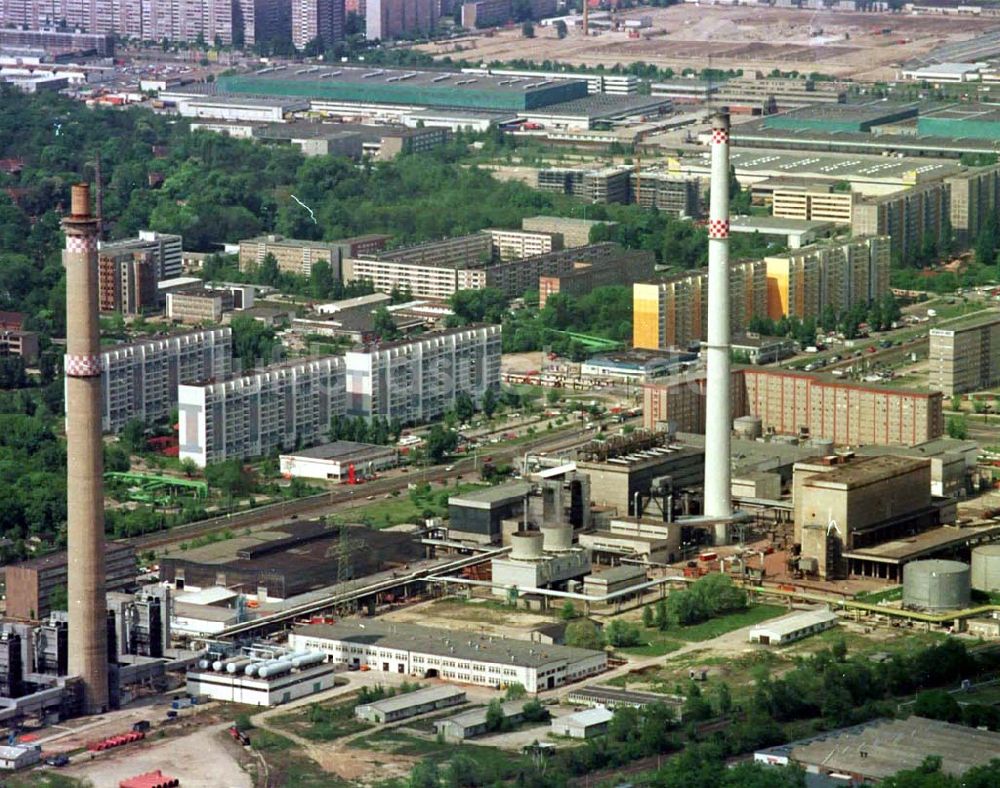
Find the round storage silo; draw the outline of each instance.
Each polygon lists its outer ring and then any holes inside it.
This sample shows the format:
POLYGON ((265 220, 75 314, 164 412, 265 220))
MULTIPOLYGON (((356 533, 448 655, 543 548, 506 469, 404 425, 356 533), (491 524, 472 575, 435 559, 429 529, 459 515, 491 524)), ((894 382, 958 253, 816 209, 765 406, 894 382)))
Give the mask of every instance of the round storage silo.
POLYGON ((572 526, 568 525, 562 526, 544 526, 540 529, 543 536, 543 549, 547 552, 564 552, 572 549, 573 541, 573 531, 572 526))
POLYGON ((971 563, 971 584, 973 589, 984 592, 995 592, 1000 591, 1000 544, 978 546, 972 550, 971 563))
POLYGON ((946 560, 922 560, 906 564, 904 568, 903 599, 903 607, 927 610, 954 610, 968 607, 970 600, 970 566, 962 562, 946 560))
POLYGON ((543 557, 543 535, 539 532, 533 532, 526 531, 515 533, 511 537, 511 547, 510 558, 517 560, 534 560, 543 557))

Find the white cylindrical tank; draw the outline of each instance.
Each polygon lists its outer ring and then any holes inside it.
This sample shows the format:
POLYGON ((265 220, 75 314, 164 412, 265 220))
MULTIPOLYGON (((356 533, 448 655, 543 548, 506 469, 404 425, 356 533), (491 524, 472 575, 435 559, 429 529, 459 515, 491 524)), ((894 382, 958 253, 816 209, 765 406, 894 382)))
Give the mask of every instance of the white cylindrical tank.
POLYGON ((543 553, 543 535, 539 532, 530 532, 525 531, 514 533, 511 538, 511 542, 512 548, 509 556, 514 559, 525 560, 534 560, 542 557, 543 553))
POLYGON ((258 671, 259 678, 267 678, 276 676, 291 671, 293 666, 290 661, 280 660, 261 667, 258 671))
POLYGON ((547 552, 563 552, 572 549, 573 531, 572 527, 568 525, 564 526, 556 526, 542 527, 541 532, 543 536, 543 550, 547 552))
POLYGON ((205 659, 200 659, 197 664, 199 669, 206 670, 210 668, 211 664, 209 660, 205 659))
POLYGON ((993 592, 1000 591, 1000 544, 978 546, 972 550, 971 561, 971 584, 973 589, 984 592, 993 592))
POLYGON ((922 560, 906 564, 904 568, 903 599, 904 607, 932 610, 955 610, 968 607, 970 600, 970 566, 962 562, 946 560, 922 560))
POLYGON ((321 663, 325 661, 326 655, 323 651, 315 651, 303 656, 299 656, 292 660, 292 666, 297 669, 321 663))
POLYGON ((216 672, 221 672, 223 669, 225 664, 223 660, 217 660, 212 663, 212 670, 216 672))
POLYGON ((241 659, 232 660, 227 663, 225 668, 227 673, 234 674, 243 670, 252 663, 252 660, 248 658, 239 658, 241 659))

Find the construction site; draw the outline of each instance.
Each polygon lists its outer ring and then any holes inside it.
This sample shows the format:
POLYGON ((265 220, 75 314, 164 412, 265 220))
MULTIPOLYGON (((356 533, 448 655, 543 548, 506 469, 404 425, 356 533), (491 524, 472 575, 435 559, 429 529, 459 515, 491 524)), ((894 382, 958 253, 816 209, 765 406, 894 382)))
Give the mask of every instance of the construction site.
POLYGON ((878 81, 895 78, 903 62, 919 58, 942 44, 969 40, 999 27, 1000 20, 971 16, 929 16, 791 7, 706 5, 687 3, 663 8, 644 8, 590 16, 588 36, 582 35, 582 17, 570 18, 568 35, 560 40, 552 26, 540 26, 535 35, 544 40, 544 57, 539 57, 539 41, 523 38, 520 29, 489 30, 450 41, 424 44, 418 48, 431 54, 486 63, 494 61, 555 61, 569 65, 606 68, 638 61, 677 72, 707 68, 797 71, 802 74, 817 72, 845 79, 878 81))

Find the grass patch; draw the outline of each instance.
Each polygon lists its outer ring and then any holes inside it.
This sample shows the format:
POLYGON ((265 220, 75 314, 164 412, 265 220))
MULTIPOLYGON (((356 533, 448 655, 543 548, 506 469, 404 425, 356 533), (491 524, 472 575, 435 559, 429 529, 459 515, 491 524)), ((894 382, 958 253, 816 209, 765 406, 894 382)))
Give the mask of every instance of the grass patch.
POLYGON ((373 727, 370 723, 356 719, 354 715, 356 699, 346 703, 330 704, 312 704, 302 711, 276 717, 275 722, 288 728, 291 732, 313 741, 330 741, 358 733, 373 727))
POLYGON ((88 781, 52 772, 33 771, 20 775, 5 775, 3 785, 10 788, 89 788, 92 784, 88 781))
POLYGON ((855 595, 854 600, 870 604, 877 604, 884 601, 896 601, 901 600, 903 591, 902 586, 895 587, 871 592, 862 592, 855 595))
POLYGON ((615 649, 622 653, 635 656, 647 656, 651 657, 667 655, 681 648, 682 643, 670 638, 670 633, 651 628, 642 630, 642 639, 646 642, 642 645, 615 649))
MULTIPOLYGON (((417 500, 405 492, 397 496, 383 497, 377 500, 352 508, 346 513, 332 518, 337 523, 364 523, 374 528, 383 528, 406 523, 423 522, 425 512, 434 517, 446 517, 448 512, 448 497, 484 488, 482 484, 463 483, 451 487, 436 489, 424 496, 420 496, 417 500)), ((364 485, 359 488, 359 494, 364 492, 364 485)), ((419 475, 414 480, 419 480, 419 475)))
POLYGON ((388 754, 432 759, 440 765, 444 764, 457 752, 472 759, 479 765, 481 773, 488 774, 498 782, 515 776, 520 769, 527 765, 528 759, 510 752, 468 743, 457 746, 455 744, 438 742, 436 738, 423 738, 398 730, 389 729, 352 741, 348 746, 357 748, 384 752, 388 754))
POLYGON ((666 632, 671 636, 689 642, 699 642, 717 637, 743 627, 755 625, 789 612, 787 608, 782 606, 761 604, 750 607, 745 610, 735 612, 720 616, 698 624, 672 628, 666 632))
POLYGON ((250 733, 253 749, 260 753, 268 765, 268 785, 301 788, 347 788, 351 784, 326 772, 290 739, 263 729, 255 729, 250 733))

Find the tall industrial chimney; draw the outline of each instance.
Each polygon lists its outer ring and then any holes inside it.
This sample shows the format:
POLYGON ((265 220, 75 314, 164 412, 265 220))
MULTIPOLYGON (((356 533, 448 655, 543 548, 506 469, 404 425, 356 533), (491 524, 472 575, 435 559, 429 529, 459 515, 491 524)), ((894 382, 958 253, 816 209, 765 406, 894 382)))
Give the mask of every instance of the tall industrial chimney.
POLYGON ((64 361, 67 404, 68 518, 68 549, 69 674, 80 677, 84 686, 84 714, 100 713, 108 709, 108 653, 107 640, 102 438, 101 433, 101 373, 98 314, 98 262, 97 258, 98 220, 91 214, 89 185, 72 185, 70 216, 62 221, 66 242, 63 258, 67 279, 67 350, 64 361))
MULTIPOLYGON (((711 178, 709 224, 707 359, 705 493, 705 515, 712 518, 728 518, 732 517, 731 500, 731 420, 729 242, 729 112, 723 108, 712 119, 711 144, 711 178)), ((716 542, 725 541, 726 525, 716 529, 716 542)))

